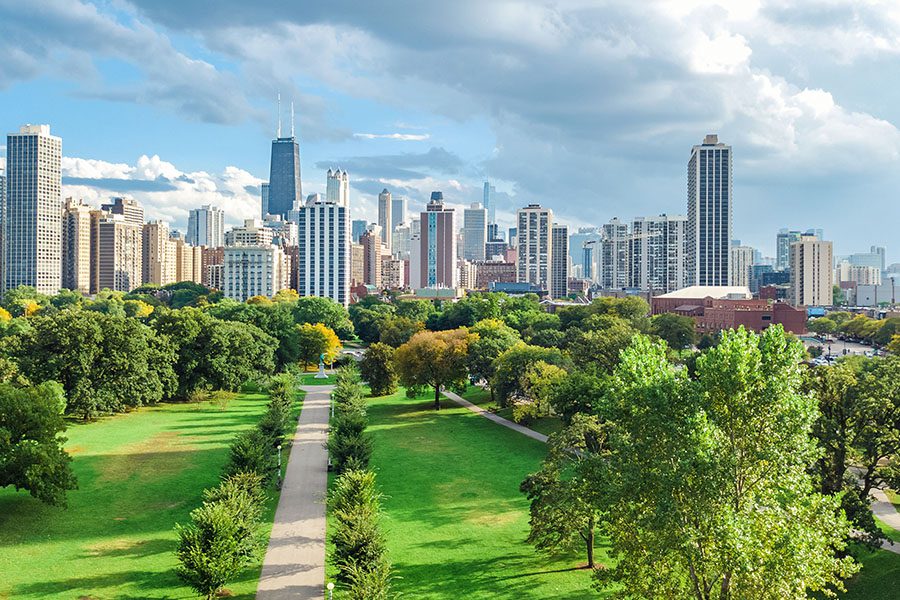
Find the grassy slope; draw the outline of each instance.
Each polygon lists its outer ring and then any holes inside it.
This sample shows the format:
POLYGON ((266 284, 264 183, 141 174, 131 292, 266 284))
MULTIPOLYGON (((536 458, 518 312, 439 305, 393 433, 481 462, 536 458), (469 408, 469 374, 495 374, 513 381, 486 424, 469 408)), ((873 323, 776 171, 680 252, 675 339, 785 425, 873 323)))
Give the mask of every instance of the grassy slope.
MULTIPOLYGON (((108 418, 95 423, 71 425, 67 434, 80 489, 70 493, 68 510, 43 506, 26 494, 9 488, 0 490, 0 574, 0 598, 88 597, 92 599, 121 598, 195 598, 190 589, 183 586, 174 574, 176 537, 173 528, 175 522, 187 523, 189 512, 200 504, 202 489, 216 484, 227 457, 227 449, 235 433, 254 425, 265 409, 266 395, 246 394, 229 403, 225 410, 212 404, 166 404, 108 418)), ((262 562, 229 587, 238 598, 253 598, 262 562)), ((277 499, 272 495, 265 518, 271 524, 277 499)))
MULTIPOLYGON (((597 598, 590 590, 590 573, 575 568, 584 561, 581 555, 574 554, 551 558, 538 553, 524 541, 528 531, 528 502, 517 489, 522 479, 540 465, 545 446, 446 401, 443 410, 436 414, 428 396, 410 400, 401 393, 371 400, 369 413, 375 448, 372 462, 384 499, 386 533, 390 556, 395 568, 397 591, 416 599, 467 598, 597 598)), ((597 561, 607 560, 602 548, 597 548, 597 561)))

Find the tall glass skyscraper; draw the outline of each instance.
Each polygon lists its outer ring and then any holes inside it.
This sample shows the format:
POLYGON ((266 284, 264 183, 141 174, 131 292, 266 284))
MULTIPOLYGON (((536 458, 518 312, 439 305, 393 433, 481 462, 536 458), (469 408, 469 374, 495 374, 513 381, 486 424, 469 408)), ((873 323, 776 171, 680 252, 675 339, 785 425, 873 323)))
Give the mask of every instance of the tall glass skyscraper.
POLYGON ((732 160, 731 147, 718 141, 717 135, 706 135, 702 144, 693 146, 688 165, 687 226, 686 285, 727 286, 730 282, 730 243, 732 236, 732 160))
POLYGON ((278 215, 287 220, 289 216, 289 211, 300 208, 302 196, 299 144, 292 134, 290 137, 277 137, 272 143, 267 213, 274 215, 278 215))
POLYGON ((496 223, 496 211, 494 194, 496 193, 496 188, 487 181, 484 182, 483 197, 483 202, 482 204, 487 213, 488 224, 496 223))
POLYGON ((268 213, 269 207, 269 185, 267 182, 261 184, 260 192, 261 200, 261 218, 265 219, 268 213))

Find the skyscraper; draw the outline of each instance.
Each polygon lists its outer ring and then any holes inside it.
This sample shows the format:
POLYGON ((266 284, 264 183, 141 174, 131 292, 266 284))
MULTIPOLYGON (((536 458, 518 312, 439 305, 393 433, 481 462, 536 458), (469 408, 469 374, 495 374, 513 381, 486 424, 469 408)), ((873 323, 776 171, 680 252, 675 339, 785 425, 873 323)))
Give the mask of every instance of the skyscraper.
POLYGON ((551 235, 551 244, 552 248, 551 253, 550 283, 549 290, 551 298, 564 298, 568 293, 569 260, 568 251, 568 230, 567 226, 553 223, 551 235))
POLYGON ((751 272, 751 268, 753 264, 754 248, 744 245, 735 245, 730 248, 731 273, 730 278, 729 285, 736 286, 750 286, 751 272))
POLYGON ((185 238, 188 244, 195 246, 201 246, 216 247, 224 245, 224 213, 220 208, 209 205, 204 205, 200 209, 190 209, 187 232, 185 238))
POLYGON ((64 210, 62 228, 62 287, 86 294, 90 293, 91 267, 91 216, 92 208, 79 200, 68 198, 64 210))
POLYGON ((518 249, 517 264, 517 280, 523 283, 527 282, 549 291, 552 256, 553 248, 551 242, 553 215, 552 210, 542 207, 538 204, 531 204, 518 210, 517 217, 517 245, 518 249))
POLYGON ((144 225, 144 209, 142 205, 134 199, 122 197, 113 197, 111 203, 102 204, 100 209, 111 215, 119 215, 123 217, 126 222, 136 225, 144 225))
POLYGON ((719 142, 717 135, 711 134, 706 136, 702 144, 693 146, 688 164, 687 208, 688 212, 687 241, 687 276, 689 284, 707 286, 727 286, 730 280, 730 246, 732 227, 732 156, 731 147, 719 142))
POLYGON ((363 280, 366 285, 370 285, 380 290, 382 287, 382 254, 381 227, 376 224, 372 224, 363 234, 360 239, 360 243, 363 248, 363 280))
POLYGON ((261 213, 260 217, 265 219, 269 211, 269 185, 267 182, 261 184, 260 192, 261 198, 261 213))
POLYGON ((672 292, 685 287, 685 239, 686 217, 677 215, 660 215, 651 217, 640 217, 633 219, 630 234, 628 238, 628 286, 650 291, 654 295, 672 292))
POLYGON ((392 211, 393 205, 391 193, 385 187, 378 197, 378 217, 377 224, 381 227, 382 235, 382 242, 387 248, 391 248, 392 244, 392 238, 393 224, 392 211))
POLYGON ((302 191, 299 146, 294 134, 293 104, 291 108, 291 135, 287 137, 282 137, 280 117, 280 101, 279 103, 279 117, 276 138, 272 142, 267 213, 275 215, 280 215, 285 219, 289 219, 289 211, 299 207, 303 198, 302 191))
POLYGON ((495 197, 496 190, 494 186, 485 180, 483 190, 483 206, 487 213, 488 223, 496 223, 496 214, 495 197))
POLYGON ((366 230, 368 223, 365 219, 356 219, 351 221, 351 239, 352 243, 358 243, 361 236, 366 230))
POLYGON ((776 235, 776 259, 775 268, 780 271, 788 270, 790 268, 791 244, 800 240, 801 231, 794 231, 782 228, 776 235))
POLYGON ((455 219, 453 209, 444 206, 442 192, 434 191, 425 211, 421 213, 421 231, 414 257, 411 257, 411 270, 414 262, 419 268, 418 277, 410 277, 411 282, 417 282, 421 288, 443 287, 455 289, 458 285, 458 279, 455 219))
POLYGON ((168 224, 161 221, 152 221, 143 225, 142 232, 142 259, 143 283, 148 283, 160 285, 165 285, 176 281, 176 260, 175 242, 170 240, 168 224))
POLYGON ((333 170, 329 169, 327 173, 326 190, 326 202, 333 203, 342 206, 349 207, 349 176, 347 172, 340 169, 333 170))
POLYGON ((833 302, 833 257, 832 242, 819 240, 816 236, 803 236, 800 240, 791 244, 791 257, 790 261, 791 279, 791 295, 792 303, 796 306, 804 305, 809 306, 830 306, 833 302))
POLYGON ((302 296, 313 296, 329 298, 345 306, 349 304, 351 276, 351 239, 349 207, 329 200, 317 194, 313 199, 300 209, 298 223, 297 291, 302 296))
POLYGON ((464 209, 463 226, 463 247, 462 258, 469 261, 485 260, 485 251, 487 239, 487 211, 478 203, 474 203, 468 208, 464 209))
POLYGON ((99 219, 97 226, 97 236, 96 273, 98 289, 94 290, 95 293, 104 289, 127 292, 143 284, 143 253, 142 249, 143 237, 142 231, 143 225, 131 221, 123 214, 107 214, 99 219))
POLYGON ((398 225, 407 222, 407 215, 408 207, 407 198, 404 196, 392 194, 391 225, 392 232, 398 225))
POLYGON ((19 133, 10 133, 7 138, 7 172, 5 209, 3 213, 3 291, 22 285, 34 286, 40 293, 53 294, 59 291, 61 283, 61 220, 62 214, 61 191, 61 138, 50 135, 50 125, 26 125, 21 127, 19 133))
POLYGON ((618 218, 614 218, 601 227, 600 253, 597 259, 600 284, 605 289, 620 289, 628 286, 629 282, 628 257, 628 247, 629 239, 628 224, 621 222, 618 218))

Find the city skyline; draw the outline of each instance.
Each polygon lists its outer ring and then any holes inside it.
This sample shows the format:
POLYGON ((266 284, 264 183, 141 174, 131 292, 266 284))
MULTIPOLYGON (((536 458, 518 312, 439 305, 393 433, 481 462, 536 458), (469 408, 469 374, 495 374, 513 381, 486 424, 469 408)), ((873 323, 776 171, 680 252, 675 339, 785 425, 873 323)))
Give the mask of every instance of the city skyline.
MULTIPOLYGON (((889 264, 900 260, 889 225, 900 217, 893 193, 898 183, 892 167, 900 155, 899 114, 892 95, 876 85, 881 63, 892 60, 893 52, 846 35, 845 21, 879 39, 899 21, 847 5, 817 19, 765 6, 678 9, 653 7, 646 19, 624 4, 593 10, 565 6, 522 9, 462 4, 448 15, 440 7, 418 6, 407 15, 396 8, 337 10, 326 16, 316 6, 286 15, 261 2, 242 32, 285 43, 281 57, 246 41, 226 22, 197 12, 194 4, 128 2, 116 8, 76 3, 46 6, 34 16, 15 6, 0 7, 6 48, 19 39, 36 43, 7 54, 14 63, 0 79, 7 132, 24 123, 49 123, 67 142, 63 156, 64 193, 97 204, 114 195, 134 195, 147 207, 148 215, 183 230, 190 207, 220 203, 232 225, 259 214, 259 185, 268 178, 270 146, 276 132, 276 95, 296 103, 304 192, 324 192, 320 172, 333 165, 350 171, 357 217, 373 221, 378 191, 408 196, 412 212, 423 208, 432 189, 443 189, 447 203, 458 210, 482 199, 485 178, 495 185, 498 222, 509 227, 517 209, 535 201, 553 206, 557 221, 571 227, 683 210, 685 149, 713 131, 734 147, 734 236, 774 257, 776 230, 821 227, 831 232, 836 255, 855 253, 873 244, 887 246, 889 264), (460 85, 452 91, 408 57, 425 54, 438 43, 455 49, 442 55, 460 85), (530 92, 559 86, 576 85, 565 97, 592 97, 591 105, 567 106, 530 92), (574 69, 607 75, 618 84, 597 90, 566 76, 574 69), (386 19, 417 19, 417 33, 386 37, 379 26, 386 19), (65 74, 34 59, 37 51, 57 51, 73 63, 65 74), (874 225, 849 203, 863 195, 881 215, 874 225), (469 74, 459 72, 462 58, 481 50, 490 58, 469 74), (509 86, 487 95, 484 82, 503 75, 509 86), (595 26, 601 17, 631 33, 626 37, 595 26), (515 64, 535 64, 535 80, 520 79, 515 64), (157 54, 161 66, 141 65, 146 47, 157 54), (708 103, 698 103, 689 90, 706 84, 708 103), (97 41, 80 52, 73 49, 87 37, 97 41), (634 66, 634 76, 623 73, 624 59, 634 66), (501 18, 477 18, 476 8, 501 18)), ((246 6, 221 11, 242 22, 246 6)))

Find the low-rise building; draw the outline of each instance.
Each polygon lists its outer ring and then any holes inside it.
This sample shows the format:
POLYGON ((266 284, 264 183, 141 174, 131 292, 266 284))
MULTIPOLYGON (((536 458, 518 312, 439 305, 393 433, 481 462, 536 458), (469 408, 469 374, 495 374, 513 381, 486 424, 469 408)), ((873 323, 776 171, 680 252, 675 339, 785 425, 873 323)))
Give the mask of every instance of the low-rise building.
POLYGON ((671 313, 692 317, 695 321, 698 333, 712 333, 725 329, 732 329, 743 326, 747 329, 759 332, 774 324, 781 324, 787 331, 797 334, 806 333, 807 310, 803 306, 795 307, 783 302, 775 302, 765 299, 753 299, 748 287, 742 286, 692 286, 670 293, 651 298, 651 314, 671 313))

